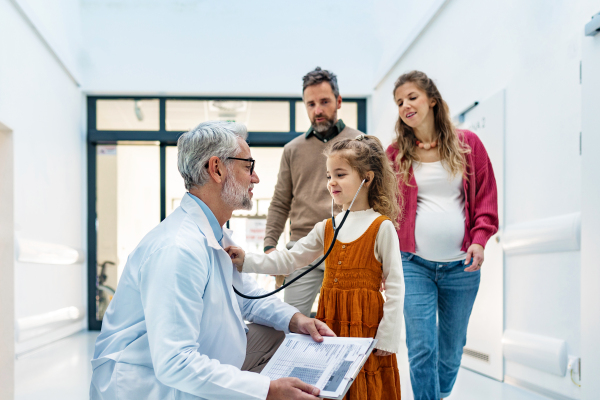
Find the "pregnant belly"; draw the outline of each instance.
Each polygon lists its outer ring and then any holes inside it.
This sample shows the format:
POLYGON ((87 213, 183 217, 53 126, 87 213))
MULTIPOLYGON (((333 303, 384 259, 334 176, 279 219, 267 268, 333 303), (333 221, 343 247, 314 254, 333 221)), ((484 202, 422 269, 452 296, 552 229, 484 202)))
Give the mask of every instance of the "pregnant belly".
POLYGON ((462 212, 453 213, 443 212, 428 212, 418 212, 416 217, 415 230, 416 254, 423 258, 432 261, 456 261, 464 258, 465 252, 461 251, 465 230, 465 218, 462 212))

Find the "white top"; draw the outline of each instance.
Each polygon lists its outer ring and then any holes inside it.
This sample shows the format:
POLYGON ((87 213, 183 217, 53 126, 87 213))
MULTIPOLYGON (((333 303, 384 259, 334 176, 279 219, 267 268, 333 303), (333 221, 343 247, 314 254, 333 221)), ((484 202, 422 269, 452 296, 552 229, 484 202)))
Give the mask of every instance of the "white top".
MULTIPOLYGON (((398 352, 400 348, 400 340, 403 317, 404 291, 405 293, 402 264, 397 233, 392 222, 386 219, 381 225, 376 238, 374 254, 377 260, 382 263, 383 275, 386 281, 386 289, 385 293, 386 301, 383 308, 384 314, 375 337, 378 341, 376 348, 394 353, 398 352)), ((288 275, 297 269, 305 267, 324 253, 324 236, 326 220, 316 224, 309 234, 297 242, 291 250, 275 251, 269 254, 256 254, 246 253, 243 271, 257 273, 281 275, 288 275)), ((351 212, 340 230, 337 238, 340 242, 347 243, 358 239, 381 214, 370 210, 351 212)), ((340 212, 336 218, 336 226, 340 224, 345 212, 340 212)))
POLYGON ((463 178, 461 174, 453 176, 444 166, 441 162, 422 163, 413 161, 413 169, 418 188, 415 228, 415 254, 427 260, 443 262, 457 261, 464 259, 466 253, 461 250, 465 232, 465 200, 463 186, 463 178))
MULTIPOLYGON (((129 257, 115 295, 106 312, 100 334, 97 339, 92 363, 93 369, 90 392, 90 399, 232 399, 261 400, 267 397, 270 382, 268 377, 240 370, 246 356, 247 341, 245 320, 262 324, 287 332, 291 317, 297 312, 295 308, 282 302, 274 296, 259 300, 247 300, 235 295, 232 285, 242 292, 254 295, 265 293, 249 275, 240 273, 233 266, 230 258, 217 241, 207 218, 198 204, 186 193, 179 207, 160 224, 145 236, 129 257)), ((229 230, 224 230, 223 246, 233 245, 229 230)))

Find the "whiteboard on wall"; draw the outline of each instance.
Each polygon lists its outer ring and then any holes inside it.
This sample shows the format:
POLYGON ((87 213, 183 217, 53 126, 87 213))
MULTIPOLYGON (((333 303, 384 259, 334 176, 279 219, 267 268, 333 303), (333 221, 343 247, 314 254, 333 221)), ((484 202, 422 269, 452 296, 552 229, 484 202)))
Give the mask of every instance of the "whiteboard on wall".
MULTIPOLYGON (((462 359, 462 366, 501 381, 503 380, 503 367, 502 338, 504 326, 503 303, 504 281, 504 256, 501 244, 496 233, 488 242, 485 249, 485 258, 481 273, 481 283, 471 316, 467 333, 467 340, 462 359)), ((505 104, 505 92, 503 89, 465 114, 464 121, 458 127, 462 129, 467 129, 476 133, 484 144, 492 164, 497 184, 500 232, 503 228, 504 214, 504 172, 505 104)))

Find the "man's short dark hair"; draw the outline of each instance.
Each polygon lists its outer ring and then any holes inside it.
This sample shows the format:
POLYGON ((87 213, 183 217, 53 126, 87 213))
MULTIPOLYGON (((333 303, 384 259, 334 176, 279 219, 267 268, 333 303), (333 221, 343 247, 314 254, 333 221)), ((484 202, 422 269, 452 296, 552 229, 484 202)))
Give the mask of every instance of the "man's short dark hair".
POLYGON ((337 76, 333 73, 327 70, 323 70, 319 67, 316 67, 314 70, 306 74, 303 78, 303 94, 307 87, 319 84, 323 82, 329 82, 329 83, 336 98, 336 100, 339 95, 339 89, 337 81, 337 76))

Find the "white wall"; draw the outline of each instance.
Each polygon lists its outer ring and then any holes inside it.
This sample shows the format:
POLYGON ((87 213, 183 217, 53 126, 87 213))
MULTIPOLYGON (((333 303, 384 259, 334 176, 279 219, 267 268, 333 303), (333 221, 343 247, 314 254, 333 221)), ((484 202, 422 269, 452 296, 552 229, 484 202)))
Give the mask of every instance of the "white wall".
MULTIPOLYGON (((581 89, 579 79, 583 26, 598 9, 597 1, 508 1, 480 2, 473 0, 450 0, 404 55, 372 95, 372 120, 375 134, 391 142, 397 113, 392 98, 393 83, 398 76, 413 69, 422 70, 435 80, 454 115, 475 101, 482 101, 506 87, 506 103, 505 218, 508 225, 581 211, 581 157, 579 151, 579 136, 581 129, 581 89)), ((569 354, 580 356, 580 252, 507 256, 505 267, 505 328, 567 340, 569 354)), ((568 377, 558 377, 507 362, 504 374, 568 397, 578 398, 580 394, 568 377)))
POLYGON ((14 174, 13 161, 13 154, 12 131, 0 122, 0 276, 3 276, 0 280, 0 399, 12 399, 14 394, 14 351, 15 347, 14 342, 14 220, 14 187, 13 178, 14 174))
POLYGON ((80 60, 83 43, 82 44, 80 0, 55 0, 51 1, 43 0, 15 0, 19 3, 27 10, 31 11, 31 17, 45 40, 49 41, 59 54, 60 62, 65 64, 76 79, 81 80, 80 65, 80 60))
POLYGON ((372 6, 370 1, 354 0, 321 2, 317 0, 282 2, 277 0, 253 1, 212 1, 186 0, 177 2, 124 0, 120 1, 82 0, 82 23, 85 46, 82 64, 86 91, 97 93, 157 93, 259 95, 297 95, 301 94, 302 76, 317 66, 334 71, 338 75, 342 96, 370 94, 373 75, 373 60, 379 47, 372 37, 372 6))
MULTIPOLYGON (((33 241, 63 245, 79 250, 85 250, 85 132, 81 129, 83 96, 71 76, 14 1, 0 0, 0 86, 0 120, 13 130, 14 162, 14 217, 16 236, 19 242, 33 241)), ((42 315, 66 307, 75 307, 84 311, 86 302, 85 265, 80 263, 71 266, 17 262, 15 264, 15 317, 17 321, 23 318, 42 315)), ((84 319, 71 326, 63 327, 61 332, 52 330, 25 343, 16 343, 18 352, 54 339, 60 334, 83 328, 86 324, 84 319)), ((78 1, 54 2, 60 16, 77 14, 78 1)), ((43 26, 46 32, 60 32, 64 24, 43 26)), ((60 40, 54 43, 62 54, 69 54, 69 49, 62 47, 60 40)), ((28 9, 35 12, 35 6, 28 9)))
POLYGON ((583 60, 582 81, 583 119, 582 123, 584 150, 582 156, 583 182, 582 205, 582 243, 581 300, 582 308, 581 345, 583 357, 581 370, 583 379, 586 384, 582 387, 583 399, 596 399, 600 390, 600 380, 597 379, 600 374, 600 309, 600 293, 597 286, 600 281, 600 248, 598 244, 600 240, 600 211, 598 207, 600 203, 600 182, 597 175, 600 170, 600 159, 597 155, 596 150, 600 145, 600 99, 598 95, 600 88, 600 33, 592 37, 583 37, 583 60))

